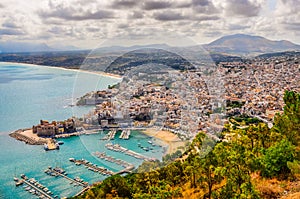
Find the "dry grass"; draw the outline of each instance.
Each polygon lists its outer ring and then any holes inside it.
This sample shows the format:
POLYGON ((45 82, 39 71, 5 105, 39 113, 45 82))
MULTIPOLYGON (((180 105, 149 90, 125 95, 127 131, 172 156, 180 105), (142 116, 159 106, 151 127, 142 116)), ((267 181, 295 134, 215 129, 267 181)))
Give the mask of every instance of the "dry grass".
POLYGON ((261 193, 261 197, 265 199, 281 198, 284 199, 300 199, 300 181, 299 179, 294 181, 284 180, 279 180, 275 178, 273 179, 265 179, 261 178, 258 174, 252 174, 252 176, 251 176, 257 190, 261 193))

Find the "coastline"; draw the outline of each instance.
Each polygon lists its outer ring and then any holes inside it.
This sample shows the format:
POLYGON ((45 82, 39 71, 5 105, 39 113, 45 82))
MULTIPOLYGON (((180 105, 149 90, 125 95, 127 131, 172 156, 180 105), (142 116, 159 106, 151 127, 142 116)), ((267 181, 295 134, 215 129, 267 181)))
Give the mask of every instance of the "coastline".
MULTIPOLYGON (((180 140, 177 136, 171 132, 163 130, 159 130, 152 128, 148 129, 145 129, 140 132, 148 136, 155 138, 155 143, 165 147, 167 148, 165 155, 167 154, 171 154, 177 151, 179 147, 184 147, 186 143, 186 141, 184 141, 180 140)), ((48 142, 50 138, 45 138, 39 137, 35 134, 33 133, 31 128, 26 128, 24 129, 20 129, 16 130, 9 134, 9 136, 19 141, 25 142, 26 144, 35 145, 42 145, 48 142)), ((69 134, 68 134, 64 136, 57 136, 63 138, 67 138, 71 136, 79 136, 84 134, 86 133, 75 133, 71 135, 69 134)), ((86 134, 91 134, 91 132, 90 132, 86 134)))
POLYGON ((184 147, 186 143, 186 141, 182 141, 182 140, 178 138, 178 136, 171 132, 163 130, 158 130, 153 128, 149 128, 140 132, 145 133, 143 134, 147 135, 156 139, 155 141, 158 144, 165 146, 167 146, 167 150, 164 155, 169 154, 171 154, 177 151, 179 147, 184 147))
POLYGON ((0 62, 0 64, 5 64, 12 65, 16 64, 28 66, 35 67, 44 67, 52 69, 57 69, 69 71, 86 73, 91 74, 98 75, 102 76, 109 77, 117 79, 121 79, 122 77, 122 76, 115 74, 102 72, 100 71, 95 71, 85 70, 77 69, 67 68, 60 66, 51 66, 43 65, 31 64, 19 62, 0 62))

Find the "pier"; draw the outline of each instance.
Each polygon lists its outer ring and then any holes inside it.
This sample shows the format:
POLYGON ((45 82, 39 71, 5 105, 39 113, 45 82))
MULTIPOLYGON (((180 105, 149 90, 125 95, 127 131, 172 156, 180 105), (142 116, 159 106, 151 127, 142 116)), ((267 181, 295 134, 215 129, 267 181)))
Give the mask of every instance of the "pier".
POLYGON ((105 145, 106 148, 113 151, 118 152, 120 152, 133 157, 147 161, 154 161, 157 159, 153 158, 150 158, 133 151, 123 147, 118 144, 115 144, 115 145, 111 143, 109 143, 105 145))
POLYGON ((97 166, 97 165, 90 162, 84 159, 79 160, 73 159, 75 158, 70 158, 69 160, 79 166, 79 165, 83 165, 86 166, 87 169, 92 171, 100 173, 100 174, 109 176, 114 174, 114 172, 107 169, 106 168, 97 166))
POLYGON ((73 179, 67 176, 67 175, 63 169, 61 168, 55 167, 57 168, 47 167, 49 168, 45 170, 45 173, 52 176, 60 176, 68 180, 72 183, 76 184, 83 187, 88 187, 88 183, 83 181, 83 180, 78 177, 73 179))
POLYGON ((97 151, 93 153, 95 156, 101 159, 105 160, 109 162, 115 163, 119 165, 120 165, 126 169, 120 171, 114 174, 129 173, 136 167, 134 165, 123 160, 119 159, 117 159, 113 157, 106 155, 103 151, 102 153, 97 151))
POLYGON ((22 181, 22 182, 26 184, 27 186, 28 187, 24 190, 28 191, 33 194, 37 195, 39 198, 43 199, 53 199, 57 197, 52 197, 52 192, 47 189, 49 188, 47 188, 38 182, 33 178, 28 179, 28 177, 23 174, 21 175, 22 181))
POLYGON ((109 132, 105 137, 101 138, 101 140, 113 140, 115 136, 117 131, 114 129, 110 131, 109 132))
POLYGON ((130 129, 124 129, 121 133, 120 137, 118 138, 128 140, 131 133, 130 129))

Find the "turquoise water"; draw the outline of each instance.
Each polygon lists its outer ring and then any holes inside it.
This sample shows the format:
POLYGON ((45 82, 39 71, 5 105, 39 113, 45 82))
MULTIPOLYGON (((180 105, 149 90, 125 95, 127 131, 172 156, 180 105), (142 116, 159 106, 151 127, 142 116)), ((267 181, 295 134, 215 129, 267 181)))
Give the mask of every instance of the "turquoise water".
MULTIPOLYGON (((62 120, 73 116, 82 116, 94 107, 73 107, 67 106, 73 103, 75 99, 85 93, 93 90, 106 88, 108 84, 113 84, 120 80, 93 74, 40 66, 33 66, 17 64, 0 63, 0 160, 0 198, 36 198, 33 195, 27 192, 21 187, 16 187, 13 181, 13 177, 23 173, 30 177, 34 177, 41 183, 46 186, 56 195, 63 197, 72 196, 81 190, 81 187, 71 185, 67 180, 59 177, 55 178, 47 175, 43 172, 48 166, 59 166, 64 168, 68 173, 70 177, 74 177, 78 176, 91 183, 104 179, 106 177, 88 170, 83 166, 77 166, 67 160, 71 157, 86 159, 100 166, 104 166, 113 171, 117 171, 123 168, 118 165, 100 160, 91 154, 96 151, 106 151, 107 154, 124 160, 137 165, 141 164, 141 161, 129 156, 106 150, 104 146, 106 142, 99 139, 104 135, 102 134, 86 135, 78 137, 73 137, 63 140, 65 144, 61 145, 61 149, 56 151, 44 151, 42 146, 31 146, 15 140, 7 135, 12 131, 21 128, 26 128, 38 123, 40 119, 53 120, 62 120)), ((150 146, 147 142, 150 138, 138 132, 132 132, 131 140, 119 140, 117 135, 113 143, 118 143, 125 147, 150 157, 154 157, 161 159, 163 151, 162 147, 155 147, 153 151, 145 152, 137 146, 138 141, 144 146, 150 146)))

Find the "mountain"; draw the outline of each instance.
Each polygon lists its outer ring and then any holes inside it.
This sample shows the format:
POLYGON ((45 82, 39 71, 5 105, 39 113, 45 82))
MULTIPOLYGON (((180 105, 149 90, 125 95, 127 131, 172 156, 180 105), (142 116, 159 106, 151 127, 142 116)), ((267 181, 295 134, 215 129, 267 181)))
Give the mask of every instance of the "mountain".
POLYGON ((277 52, 288 51, 300 51, 300 45, 295 44, 289 41, 285 40, 276 41, 270 40, 260 36, 256 36, 241 34, 236 34, 234 35, 230 35, 222 37, 208 44, 204 45, 204 48, 212 52, 225 53, 243 55, 248 55, 277 52))
POLYGON ((115 52, 125 51, 127 52, 136 50, 141 49, 151 48, 160 49, 166 49, 171 47, 166 44, 150 44, 148 45, 140 45, 126 46, 117 46, 101 47, 94 50, 94 52, 106 53, 110 53, 115 52))
POLYGON ((58 44, 51 46, 46 45, 48 44, 42 43, 35 43, 21 42, 8 41, 4 42, 0 42, 0 53, 10 53, 29 52, 44 52, 63 51, 69 51, 80 50, 80 49, 74 46, 67 46, 62 44, 58 44))
POLYGON ((5 42, 0 42, 0 51, 1 53, 14 52, 34 52, 49 51, 53 51, 54 49, 50 47, 46 44, 42 43, 33 43, 17 42, 13 42, 7 41, 5 42))

